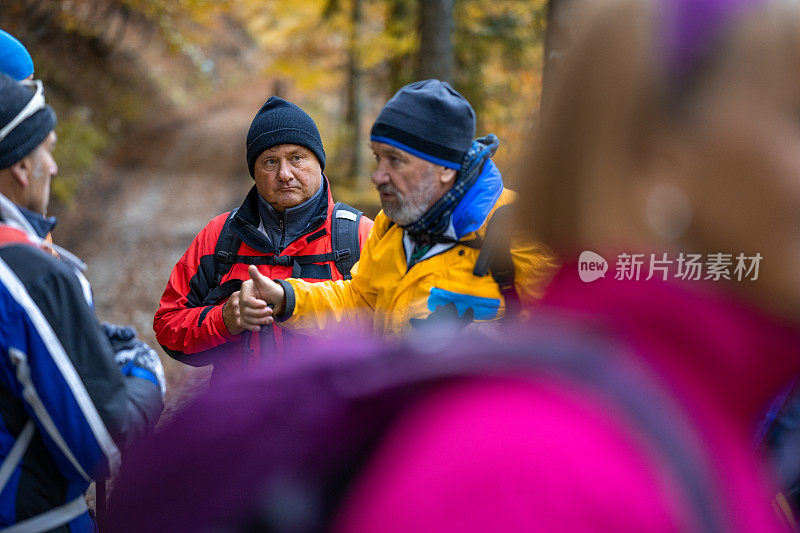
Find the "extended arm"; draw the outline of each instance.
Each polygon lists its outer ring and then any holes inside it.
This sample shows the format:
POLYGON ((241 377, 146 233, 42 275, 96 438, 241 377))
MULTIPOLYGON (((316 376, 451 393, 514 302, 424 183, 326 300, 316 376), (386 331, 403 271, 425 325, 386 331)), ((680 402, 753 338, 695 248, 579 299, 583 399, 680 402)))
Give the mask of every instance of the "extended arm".
MULTIPOLYGON (((306 333, 314 333, 325 329, 332 324, 343 325, 354 331, 362 330, 371 323, 378 292, 372 286, 373 265, 372 252, 376 244, 386 232, 386 227, 376 225, 372 229, 362 250, 360 260, 351 269, 352 279, 312 283, 297 279, 272 281, 263 276, 251 267, 249 272, 252 279, 245 282, 242 287, 252 284, 253 295, 265 303, 273 306, 274 317, 280 322, 282 327, 306 333)), ((263 318, 256 324, 268 324, 268 320, 263 318)))

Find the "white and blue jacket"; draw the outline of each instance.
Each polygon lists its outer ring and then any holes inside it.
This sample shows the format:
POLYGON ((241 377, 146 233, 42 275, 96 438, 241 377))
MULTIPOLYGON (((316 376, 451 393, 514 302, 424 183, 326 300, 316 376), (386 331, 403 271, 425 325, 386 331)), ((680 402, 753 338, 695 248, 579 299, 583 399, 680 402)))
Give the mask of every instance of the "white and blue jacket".
MULTIPOLYGON (((0 231, 0 529, 4 531, 56 531, 73 532, 94 531, 94 526, 87 512, 84 495, 92 479, 115 470, 119 466, 121 449, 153 428, 163 407, 159 388, 148 380, 123 376, 114 360, 112 349, 93 312, 85 289, 72 266, 28 242, 5 238, 0 231)), ((21 226, 12 221, 18 213, 9 214, 7 199, 2 197, 4 209, 0 209, 0 229, 21 226)), ((16 234, 31 236, 25 231, 16 234)))

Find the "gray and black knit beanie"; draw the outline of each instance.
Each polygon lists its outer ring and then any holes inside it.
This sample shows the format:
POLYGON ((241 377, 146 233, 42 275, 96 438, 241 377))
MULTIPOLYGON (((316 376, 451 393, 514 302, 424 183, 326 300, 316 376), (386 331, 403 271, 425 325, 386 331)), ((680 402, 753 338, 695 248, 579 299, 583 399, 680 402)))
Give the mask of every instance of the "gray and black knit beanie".
POLYGON ((292 144, 302 146, 309 149, 317 158, 323 171, 325 166, 325 155, 319 131, 313 119, 305 112, 296 105, 274 95, 263 105, 254 118, 247 135, 246 146, 246 156, 249 172, 254 178, 254 164, 259 155, 266 149, 283 144, 292 144))
MULTIPOLYGON (((56 125, 56 114, 48 104, 39 110, 16 126, 0 143, 0 169, 5 169, 21 160, 33 151, 37 146, 43 142, 56 125)), ((0 73, 0 129, 10 123, 25 107, 34 96, 34 88, 23 85, 7 75, 0 73)))
POLYGON ((466 99, 446 82, 434 79, 411 83, 401 88, 382 109, 372 127, 370 140, 391 145, 433 163, 458 170, 466 153, 471 145, 475 134, 476 122, 474 110, 466 99))

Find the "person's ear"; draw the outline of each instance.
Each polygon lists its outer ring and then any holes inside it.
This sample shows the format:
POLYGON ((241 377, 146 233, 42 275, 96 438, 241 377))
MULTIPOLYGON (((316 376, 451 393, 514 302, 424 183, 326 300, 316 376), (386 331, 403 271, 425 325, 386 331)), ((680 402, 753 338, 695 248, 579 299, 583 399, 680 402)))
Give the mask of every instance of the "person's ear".
POLYGON ((15 163, 9 167, 10 173, 14 181, 24 190, 29 184, 32 166, 32 160, 28 157, 26 157, 15 163))
POLYGON ((448 185, 454 183, 456 175, 456 170, 442 166, 440 166, 439 177, 440 182, 444 185, 448 185))

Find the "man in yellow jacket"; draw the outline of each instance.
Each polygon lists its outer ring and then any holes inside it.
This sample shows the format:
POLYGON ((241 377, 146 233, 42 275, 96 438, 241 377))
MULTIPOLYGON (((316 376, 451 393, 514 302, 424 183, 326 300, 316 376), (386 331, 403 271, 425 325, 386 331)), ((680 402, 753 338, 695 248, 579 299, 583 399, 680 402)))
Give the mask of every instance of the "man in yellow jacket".
MULTIPOLYGON (((240 308, 242 328, 255 331, 277 319, 283 327, 309 333, 334 328, 371 329, 375 335, 392 336, 442 323, 439 318, 462 324, 503 319, 514 299, 525 301, 537 298, 555 266, 551 254, 543 247, 503 234, 505 245, 495 246, 495 257, 506 255, 510 274, 501 279, 493 270, 499 270, 480 250, 494 244, 485 238, 495 212, 512 201, 514 193, 504 188, 501 174, 491 159, 499 143, 494 134, 473 141, 476 117, 470 104, 445 81, 427 80, 405 86, 383 107, 371 130, 371 146, 378 164, 371 178, 380 195, 382 210, 378 215, 357 264, 352 268, 352 280, 315 283, 294 279, 272 281, 251 267, 251 278, 242 285, 240 308)), ((496 224, 491 234, 504 233, 504 225, 496 224)))

